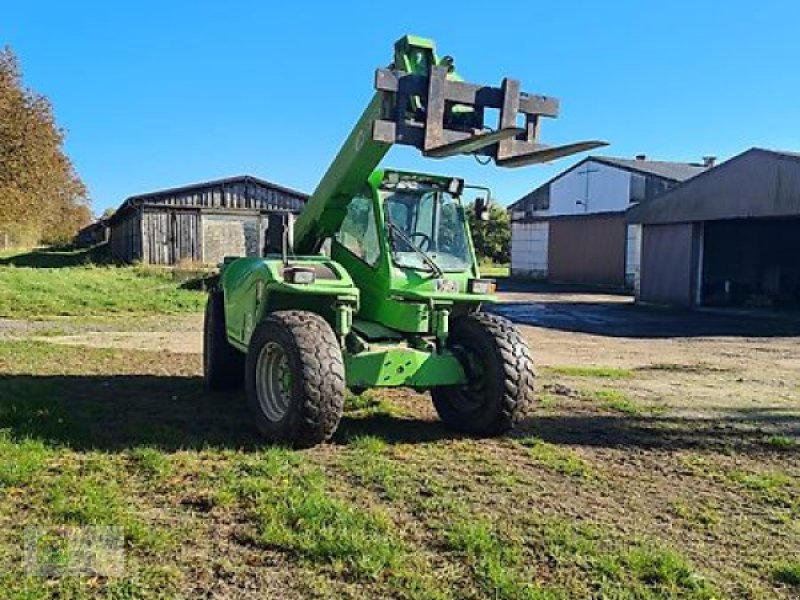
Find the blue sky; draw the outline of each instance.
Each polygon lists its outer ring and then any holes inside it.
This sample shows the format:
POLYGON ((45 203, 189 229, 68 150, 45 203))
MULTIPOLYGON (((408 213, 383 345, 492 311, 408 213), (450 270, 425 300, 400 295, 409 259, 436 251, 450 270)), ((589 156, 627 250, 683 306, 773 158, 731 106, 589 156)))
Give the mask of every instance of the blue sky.
MULTIPOLYGON (((698 160, 709 153, 725 159, 753 145, 800 151, 800 2, 775 0, 756 2, 536 1, 501 3, 486 2, 424 3, 332 2, 135 2, 27 2, 5 2, 0 20, 0 44, 10 44, 20 57, 27 84, 52 99, 59 124, 67 130, 67 150, 91 193, 95 211, 119 204, 127 195, 205 179, 248 173, 311 192, 371 95, 373 69, 390 62, 393 40, 408 32, 436 39, 440 53, 454 55, 458 71, 470 81, 498 84, 505 75, 520 79, 524 90, 561 98, 561 118, 544 123, 542 140, 548 144, 601 138, 613 144, 603 152, 620 157, 643 153, 660 160, 698 160)), ((471 182, 489 185, 503 203, 509 203, 573 162, 569 158, 546 166, 511 169, 479 166, 469 157, 439 161, 422 159, 410 148, 393 148, 385 165, 463 176, 471 182)))

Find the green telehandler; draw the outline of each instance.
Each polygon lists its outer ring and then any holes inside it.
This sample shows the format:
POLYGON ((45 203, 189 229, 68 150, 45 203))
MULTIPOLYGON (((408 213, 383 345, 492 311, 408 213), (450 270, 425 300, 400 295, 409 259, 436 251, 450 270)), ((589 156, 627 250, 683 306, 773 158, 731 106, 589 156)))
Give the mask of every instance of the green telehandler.
MULTIPOLYGON (((209 389, 222 390, 244 386, 257 428, 268 441, 307 448, 332 437, 342 416, 346 390, 402 386, 429 391, 442 422, 456 430, 486 437, 507 431, 524 416, 533 399, 534 370, 528 344, 510 321, 480 310, 482 304, 496 301, 494 281, 480 277, 462 197, 467 186, 458 178, 376 168, 393 144, 413 146, 432 159, 470 153, 501 166, 515 167, 543 162, 605 145, 598 140, 551 147, 538 143, 540 119, 557 116, 558 102, 553 98, 522 93, 516 80, 504 79, 500 88, 465 83, 454 70, 452 57, 437 57, 433 41, 407 35, 396 42, 391 66, 376 71, 373 97, 296 221, 289 214, 270 217, 263 257, 226 258, 208 298, 204 330, 204 378, 209 389), (499 122, 493 129, 485 125, 486 109, 499 113, 499 122)), ((473 208, 482 217, 487 213, 487 198, 478 197, 473 208)))

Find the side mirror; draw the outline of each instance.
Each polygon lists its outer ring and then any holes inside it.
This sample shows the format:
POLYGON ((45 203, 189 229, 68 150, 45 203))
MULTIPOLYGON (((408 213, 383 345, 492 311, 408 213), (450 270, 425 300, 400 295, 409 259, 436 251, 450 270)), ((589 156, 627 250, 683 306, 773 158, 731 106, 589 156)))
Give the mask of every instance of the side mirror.
POLYGON ((475 199, 474 205, 475 215, 478 220, 488 221, 490 216, 489 213, 489 205, 487 199, 483 197, 479 197, 475 199))

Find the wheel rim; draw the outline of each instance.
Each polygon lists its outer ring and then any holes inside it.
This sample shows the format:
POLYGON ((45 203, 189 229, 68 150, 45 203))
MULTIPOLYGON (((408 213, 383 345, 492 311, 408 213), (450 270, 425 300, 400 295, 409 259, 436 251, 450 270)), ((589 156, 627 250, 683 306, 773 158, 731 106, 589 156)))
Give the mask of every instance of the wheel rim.
POLYGON ((266 418, 273 422, 280 421, 287 413, 290 403, 291 375, 287 355, 281 346, 275 342, 268 342, 260 351, 256 366, 256 390, 259 404, 262 412, 266 418))

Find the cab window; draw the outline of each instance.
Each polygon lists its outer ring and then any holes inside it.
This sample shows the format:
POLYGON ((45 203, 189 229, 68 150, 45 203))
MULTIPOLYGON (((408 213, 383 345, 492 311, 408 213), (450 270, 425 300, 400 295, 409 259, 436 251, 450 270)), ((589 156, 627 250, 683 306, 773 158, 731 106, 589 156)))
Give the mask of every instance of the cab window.
POLYGON ((367 192, 353 198, 348 206, 346 215, 336 236, 336 241, 353 254, 365 261, 369 265, 374 266, 380 255, 380 250, 372 199, 367 192))

